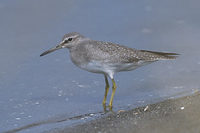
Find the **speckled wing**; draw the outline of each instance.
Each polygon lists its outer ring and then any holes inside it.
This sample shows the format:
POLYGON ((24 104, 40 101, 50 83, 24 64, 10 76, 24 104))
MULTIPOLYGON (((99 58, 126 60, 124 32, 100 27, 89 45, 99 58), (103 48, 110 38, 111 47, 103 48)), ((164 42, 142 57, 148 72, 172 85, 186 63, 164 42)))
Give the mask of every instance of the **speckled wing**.
POLYGON ((88 53, 87 54, 91 61, 92 60, 98 60, 109 63, 131 63, 141 61, 149 61, 151 62, 159 60, 172 59, 176 58, 178 54, 174 53, 167 53, 150 51, 142 50, 138 50, 131 48, 130 48, 116 44, 109 42, 95 41, 91 41, 86 45, 88 53))
POLYGON ((125 63, 136 62, 140 60, 137 56, 136 52, 137 50, 129 48, 127 48, 127 47, 112 43, 108 42, 97 41, 93 42, 89 42, 91 43, 87 46, 88 48, 88 57, 90 57, 92 61, 93 60, 98 60, 109 63, 125 63))

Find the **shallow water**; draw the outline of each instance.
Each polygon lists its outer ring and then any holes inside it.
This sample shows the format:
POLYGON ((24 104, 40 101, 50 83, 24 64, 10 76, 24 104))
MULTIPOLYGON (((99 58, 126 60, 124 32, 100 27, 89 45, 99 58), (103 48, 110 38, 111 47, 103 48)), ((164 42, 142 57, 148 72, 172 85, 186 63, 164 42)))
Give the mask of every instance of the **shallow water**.
POLYGON ((160 61, 147 66, 142 67, 134 71, 118 73, 115 77, 118 88, 114 100, 114 110, 134 108, 139 106, 169 98, 174 98, 190 94, 200 89, 200 84, 199 80, 200 76, 200 29, 198 15, 199 17, 199 6, 200 2, 194 0, 190 1, 184 0, 172 0, 159 2, 154 0, 132 1, 123 2, 119 1, 112 2, 104 1, 95 2, 90 0, 80 1, 60 1, 46 0, 42 1, 36 0, 28 1, 24 0, 12 1, 0 1, 0 14, 1 18, 0 27, 0 38, 1 42, 0 57, 0 112, 1 116, 0 121, 0 132, 22 127, 30 124, 43 122, 56 119, 60 120, 67 119, 65 122, 55 122, 43 124, 24 130, 20 132, 41 132, 49 129, 66 125, 70 125, 86 122, 84 114, 96 114, 88 119, 100 117, 103 110, 101 103, 103 98, 105 85, 103 75, 95 74, 83 71, 76 67, 70 60, 68 50, 64 49, 53 53, 43 57, 38 57, 41 53, 57 44, 65 33, 76 31, 90 38, 97 40, 109 41, 125 45, 133 48, 160 51, 176 52, 181 54, 178 59, 171 61, 160 61), (77 116, 84 116, 73 120, 69 119, 77 116))

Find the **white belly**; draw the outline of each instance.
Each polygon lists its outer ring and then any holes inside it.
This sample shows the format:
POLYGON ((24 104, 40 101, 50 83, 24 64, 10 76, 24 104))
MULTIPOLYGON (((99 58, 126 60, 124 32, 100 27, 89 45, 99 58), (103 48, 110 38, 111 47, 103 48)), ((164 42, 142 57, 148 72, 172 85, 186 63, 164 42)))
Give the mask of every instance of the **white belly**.
POLYGON ((93 61, 86 64, 81 64, 79 67, 90 72, 97 73, 101 73, 109 75, 111 79, 113 77, 114 73, 122 71, 130 71, 136 69, 136 68, 150 63, 151 62, 147 63, 142 62, 132 63, 122 63, 124 64, 118 63, 113 63, 115 64, 108 63, 104 63, 97 61, 93 61))

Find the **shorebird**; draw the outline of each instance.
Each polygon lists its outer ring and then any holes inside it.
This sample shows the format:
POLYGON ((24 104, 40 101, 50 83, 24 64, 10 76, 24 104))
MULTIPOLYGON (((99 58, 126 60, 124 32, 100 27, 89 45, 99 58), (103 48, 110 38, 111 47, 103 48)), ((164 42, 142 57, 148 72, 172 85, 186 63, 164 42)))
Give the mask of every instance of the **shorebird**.
POLYGON ((98 41, 89 39, 90 38, 85 37, 79 33, 75 32, 70 32, 72 33, 65 34, 62 40, 57 46, 46 51, 39 56, 43 56, 56 50, 63 48, 68 48, 69 50, 70 56, 73 63, 80 68, 90 72, 103 74, 105 78, 105 82, 106 84, 105 88, 105 92, 103 100, 103 104, 105 107, 106 103, 107 95, 109 90, 109 86, 108 77, 112 80, 112 92, 111 97, 109 103, 109 107, 112 107, 113 102, 113 98, 117 87, 114 78, 114 74, 118 72, 125 71, 130 71, 142 66, 149 64, 156 61, 161 60, 175 59, 178 55, 177 53, 171 53, 159 52, 143 50, 139 50, 132 48, 109 42, 98 41))

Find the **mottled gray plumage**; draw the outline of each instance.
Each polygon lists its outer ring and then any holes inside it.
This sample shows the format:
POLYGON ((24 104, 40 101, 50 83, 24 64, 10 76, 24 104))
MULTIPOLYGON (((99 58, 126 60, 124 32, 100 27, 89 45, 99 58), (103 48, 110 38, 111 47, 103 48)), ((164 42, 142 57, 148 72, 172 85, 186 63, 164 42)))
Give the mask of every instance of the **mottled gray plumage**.
POLYGON ((79 53, 83 53, 80 51, 84 51, 83 56, 87 57, 89 61, 90 60, 100 60, 104 62, 111 63, 126 63, 137 62, 141 60, 146 61, 155 61, 159 60, 172 59, 176 58, 175 53, 166 53, 150 51, 142 50, 138 50, 131 48, 130 48, 116 44, 109 42, 96 41, 92 40, 86 40, 88 41, 84 41, 79 45, 77 46, 73 52, 77 50, 77 54, 79 53))
POLYGON ((87 38, 80 34, 76 32, 70 32, 72 33, 65 34, 63 38, 61 43, 54 48, 51 49, 47 51, 40 55, 42 56, 58 49, 63 48, 67 48, 69 49, 72 62, 81 68, 91 72, 102 73, 107 75, 111 78, 113 78, 114 73, 121 71, 127 71, 135 69, 138 67, 154 62, 159 60, 174 59, 176 58, 178 54, 174 53, 168 53, 158 52, 143 50, 138 50, 117 44, 116 44, 109 42, 97 41, 87 38), (92 65, 95 65, 94 69, 93 71, 92 65), (102 69, 101 67, 102 64, 102 69))
MULTIPOLYGON (((40 56, 42 56, 61 48, 68 48, 70 52, 70 56, 73 63, 79 67, 85 70, 96 73, 101 73, 105 75, 106 83, 107 85, 107 76, 108 76, 112 79, 114 84, 114 74, 121 71, 128 71, 133 70, 141 66, 160 60, 174 59, 176 58, 178 54, 174 53, 168 53, 158 52, 143 50, 138 50, 124 46, 123 46, 109 42, 97 41, 87 38, 80 34, 76 32, 72 32, 72 33, 65 34, 63 38, 61 43, 54 48, 51 49, 41 54, 40 56)), ((112 96, 110 103, 111 106, 112 104, 112 96)), ((104 101, 105 103, 105 99, 104 97, 104 101)))

